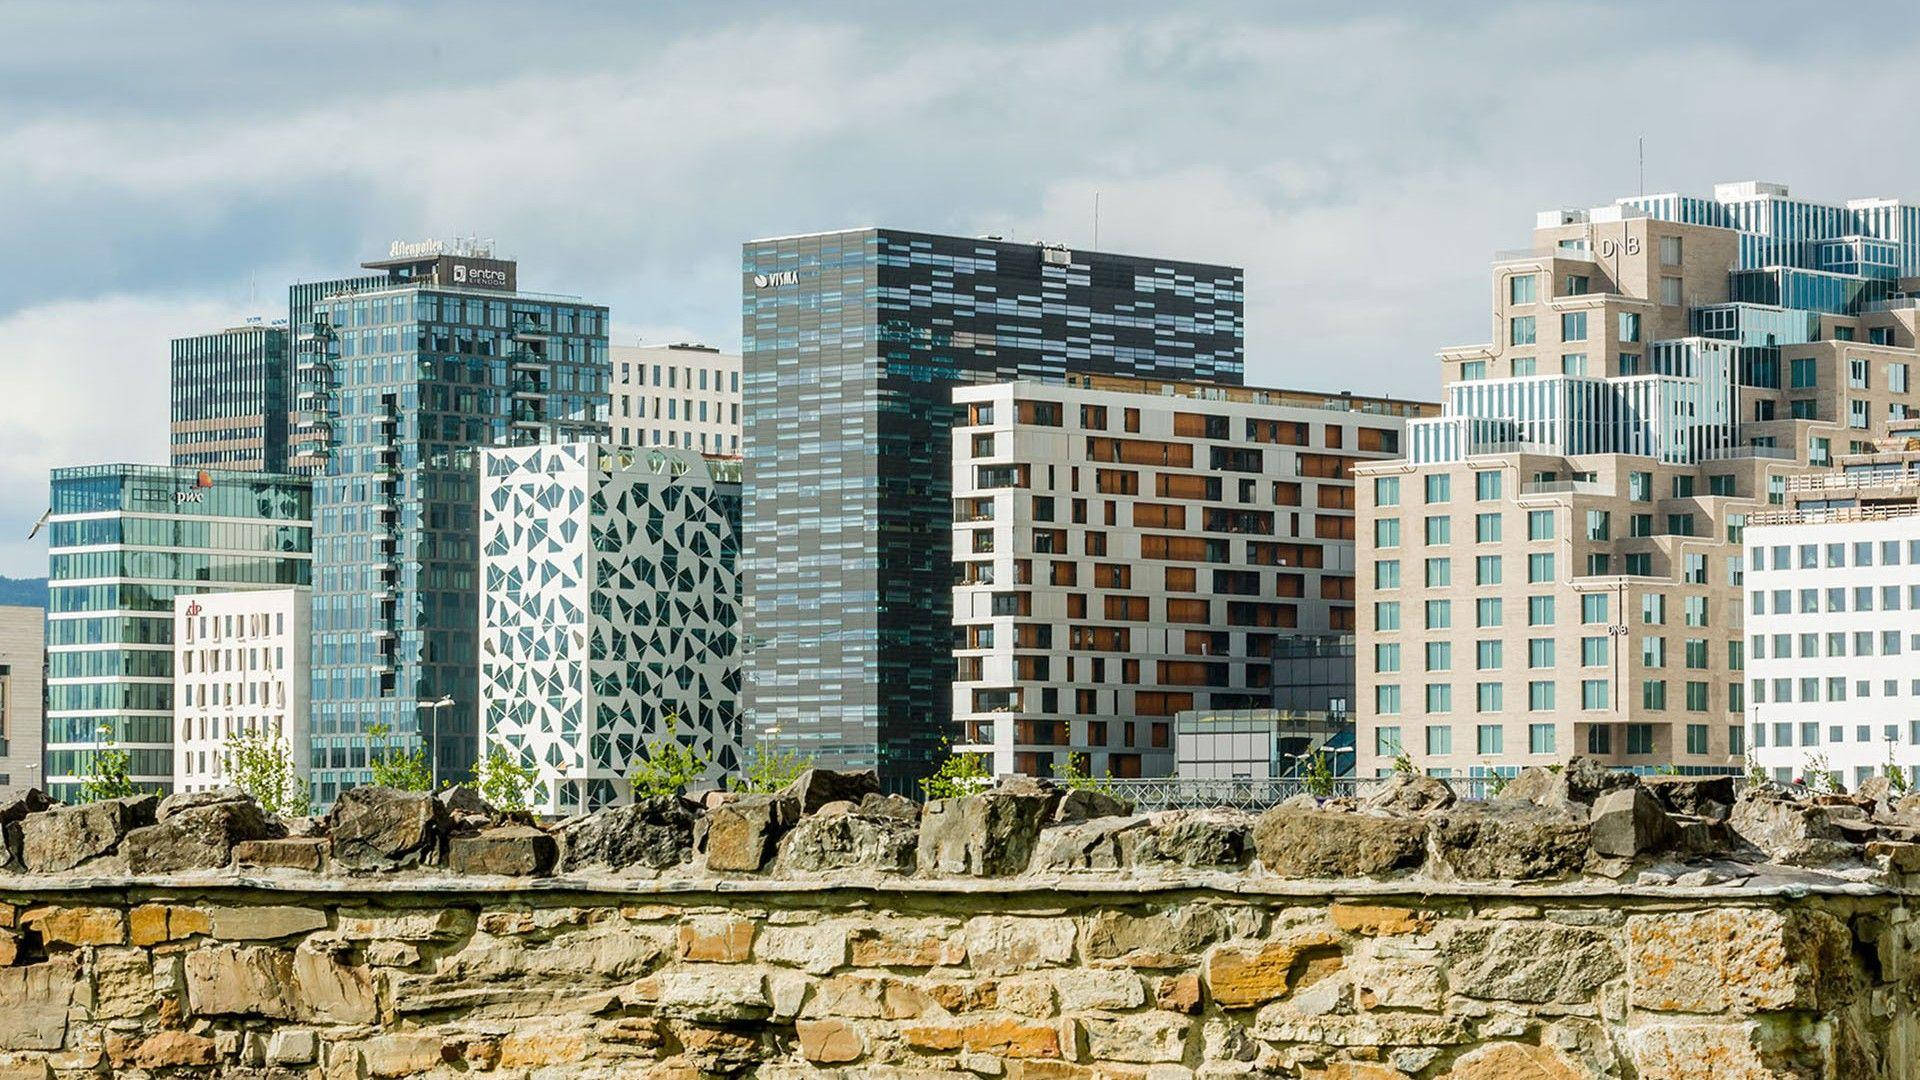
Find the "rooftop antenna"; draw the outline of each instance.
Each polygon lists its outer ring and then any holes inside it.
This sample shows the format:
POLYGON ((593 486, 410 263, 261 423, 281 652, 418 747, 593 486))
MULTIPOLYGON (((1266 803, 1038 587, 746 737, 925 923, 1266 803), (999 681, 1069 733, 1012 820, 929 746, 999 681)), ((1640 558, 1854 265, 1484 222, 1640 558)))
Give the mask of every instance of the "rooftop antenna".
POLYGON ((1100 247, 1099 240, 1099 225, 1100 193, 1097 189, 1094 193, 1093 208, 1093 246, 1097 251, 1100 247))

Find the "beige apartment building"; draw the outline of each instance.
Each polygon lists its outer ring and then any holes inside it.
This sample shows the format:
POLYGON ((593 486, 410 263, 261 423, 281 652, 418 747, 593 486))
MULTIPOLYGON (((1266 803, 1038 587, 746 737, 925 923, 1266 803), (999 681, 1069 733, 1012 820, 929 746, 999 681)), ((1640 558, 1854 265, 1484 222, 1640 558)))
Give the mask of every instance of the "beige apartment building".
POLYGON ((40 607, 0 605, 0 799, 43 785, 42 756, 46 610, 40 607))
POLYGON ((741 451, 741 357, 707 345, 681 343, 659 346, 609 346, 613 376, 610 399, 612 439, 616 445, 638 447, 675 447, 713 454, 738 455, 741 451))
POLYGON ((1434 405, 1376 398, 1098 376, 1070 376, 1066 384, 1013 382, 956 389, 953 401, 966 412, 953 434, 953 522, 956 749, 990 755, 994 772, 1048 775, 1071 758, 1094 775, 1157 776, 1173 771, 1173 717, 1185 710, 1268 709, 1277 645, 1288 636, 1350 632, 1354 627, 1355 466, 1400 456, 1407 418, 1436 413, 1434 405))
POLYGON ((1589 754, 1619 768, 1733 774, 1744 767, 1743 531, 1752 515, 1783 502, 1791 477, 1830 467, 1835 455, 1861 450, 1920 405, 1911 387, 1920 250, 1920 213, 1882 199, 1833 206, 1794 199, 1782 185, 1720 184, 1713 198, 1636 196, 1599 209, 1542 213, 1530 249, 1498 254, 1492 267, 1492 343, 1442 351, 1445 415, 1409 422, 1405 460, 1358 467, 1359 774, 1384 774, 1401 754, 1434 775, 1475 776, 1589 754))

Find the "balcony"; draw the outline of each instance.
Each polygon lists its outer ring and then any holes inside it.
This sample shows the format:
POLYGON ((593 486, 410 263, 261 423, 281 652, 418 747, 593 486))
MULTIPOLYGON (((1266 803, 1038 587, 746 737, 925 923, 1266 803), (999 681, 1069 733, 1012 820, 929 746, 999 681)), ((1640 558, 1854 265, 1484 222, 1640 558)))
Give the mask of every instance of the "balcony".
POLYGON ((1866 488, 1907 487, 1920 485, 1920 471, 1897 469, 1877 469, 1872 471, 1836 474, 1820 473, 1793 476, 1788 479, 1787 490, 1791 492, 1818 492, 1847 491, 1866 488))
POLYGON ((1569 494, 1604 496, 1612 494, 1611 488, 1606 484, 1595 481, 1566 480, 1562 481, 1539 481, 1522 483, 1520 487, 1520 496, 1538 495, 1569 494))

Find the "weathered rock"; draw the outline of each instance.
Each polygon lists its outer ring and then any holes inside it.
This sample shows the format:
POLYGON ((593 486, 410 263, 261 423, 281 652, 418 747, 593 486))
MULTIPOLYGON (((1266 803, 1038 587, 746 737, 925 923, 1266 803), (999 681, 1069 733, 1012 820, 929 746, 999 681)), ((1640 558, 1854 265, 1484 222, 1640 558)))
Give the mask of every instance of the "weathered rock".
POLYGON ((1823 912, 1729 909, 1633 916, 1627 920, 1626 937, 1631 963, 1631 1004, 1637 1008, 1666 1012, 1709 1013, 1745 1013, 1795 1009, 1835 1009, 1851 1001, 1855 993, 1851 978, 1852 937, 1844 923, 1823 912))
POLYGON ((1362 807, 1386 813, 1415 815, 1451 807, 1457 800, 1453 789, 1442 779, 1421 774, 1396 773, 1377 789, 1362 800, 1362 807))
POLYGON ((372 870, 438 863, 449 828, 449 815, 442 803, 430 794, 373 786, 351 788, 337 799, 327 818, 333 863, 349 869, 372 870))
POLYGON ((558 858, 558 845, 554 837, 538 827, 523 825, 506 825, 489 828, 477 833, 453 836, 448 842, 448 866, 456 873, 485 874, 520 877, 545 876, 551 872, 558 858))
POLYGON ((869 794, 878 794, 880 790, 877 774, 874 770, 850 771, 839 771, 821 768, 809 768, 789 782, 778 794, 796 803, 800 814, 811 814, 827 803, 837 801, 859 802, 869 794))
POLYGON ((1457 1060, 1447 1075, 1447 1080, 1587 1080, 1593 1074, 1552 1048, 1516 1042, 1500 1042, 1476 1048, 1457 1060))
POLYGON ((925 807, 920 823, 918 863, 921 870, 934 873, 997 876, 1016 874, 1026 869, 1039 836, 1041 825, 1052 809, 1058 793, 1030 792, 1017 786, 1010 789, 997 789, 959 798, 931 800, 925 807))
POLYGON ((1164 811, 1148 815, 1143 828, 1129 832, 1122 837, 1126 863, 1145 867, 1236 868, 1246 865, 1254 855, 1253 831, 1256 819, 1245 811, 1227 808, 1164 811))
POLYGON ((800 796, 783 794, 746 794, 710 809, 695 825, 696 846, 705 852, 708 870, 757 872, 774 853, 779 839, 799 818, 800 796))
POLYGON ((176 815, 188 810, 233 803, 254 803, 252 796, 239 787, 230 785, 210 790, 172 793, 161 798, 156 807, 155 822, 164 822, 176 815))
MULTIPOLYGON (((170 806, 163 801, 158 824, 131 830, 122 843, 131 873, 149 874, 224 867, 231 861, 233 847, 240 842, 268 839, 274 830, 256 802, 242 793, 239 797, 170 806)), ((220 792, 194 793, 212 795, 220 792)))
POLYGON ((1819 866, 1858 857, 1859 848, 1848 840, 1838 825, 1839 809, 1788 798, 1765 790, 1744 791, 1735 804, 1727 825, 1740 840, 1764 853, 1770 861, 1792 866, 1819 866))
POLYGON ((1068 790, 1061 796, 1052 816, 1053 822, 1062 823, 1089 820, 1095 818, 1130 815, 1133 811, 1132 804, 1116 796, 1094 789, 1079 788, 1068 790))
POLYGON ((1646 788, 1637 785, 1605 792, 1593 803, 1589 819, 1589 838, 1592 849, 1600 855, 1628 858, 1663 849, 1675 840, 1676 827, 1658 801, 1646 788))
POLYGON ((1031 863, 1032 869, 1044 871, 1081 870, 1115 870, 1128 864, 1122 840, 1126 835, 1146 827, 1146 819, 1122 817, 1101 817, 1046 827, 1040 834, 1031 863))
POLYGON ((70 1007, 82 982, 78 968, 71 958, 56 958, 43 963, 20 967, 0 967, 0 1001, 6 1004, 0 1011, 0 1050, 58 1050, 66 1043, 70 1007))
POLYGON ((0 801, 0 870, 10 869, 19 864, 21 841, 21 825, 27 815, 47 810, 54 804, 40 789, 28 789, 0 801))
POLYGON ((1490 801, 1501 803, 1529 803, 1546 808, 1571 812, 1576 805, 1584 809, 1606 792, 1635 785, 1638 779, 1632 774, 1612 769, 1589 757, 1575 756, 1559 769, 1527 768, 1490 801))
POLYGON ((1690 815, 1710 820, 1723 820, 1728 816, 1735 801, 1734 777, 1727 776, 1694 776, 1660 775, 1641 778, 1642 786, 1654 796, 1669 813, 1690 815))
POLYGON ((562 869, 568 871, 598 866, 617 870, 636 866, 661 871, 686 861, 691 856, 694 814, 682 800, 668 795, 642 799, 631 805, 609 808, 563 823, 560 832, 562 869))
POLYGON ((1253 841, 1261 862, 1269 873, 1291 878, 1375 876, 1416 869, 1424 862, 1426 825, 1422 821, 1325 809, 1308 809, 1282 805, 1262 813, 1253 825, 1253 841))
POLYGON ((921 814, 920 804, 902 795, 869 793, 858 802, 857 809, 860 814, 896 817, 917 823, 921 814))
POLYGON ((1317 957, 1337 964, 1340 952, 1337 936, 1326 932, 1315 932, 1258 944, 1233 944, 1220 946, 1208 952, 1203 969, 1209 994, 1222 1007, 1232 1009, 1253 1007, 1288 995, 1306 972, 1307 963, 1317 957))
POLYGON ((1534 805, 1496 802, 1463 804, 1427 819, 1430 862, 1439 876, 1458 879, 1526 881, 1556 878, 1578 873, 1585 864, 1588 845, 1588 825, 1534 805))
POLYGON ((116 852, 128 832, 153 823, 158 797, 148 794, 75 806, 60 806, 26 816, 21 824, 21 860, 27 871, 45 873, 60 872, 80 865, 91 859, 116 852))
POLYGON ((499 811, 469 784, 458 784, 441 790, 435 796, 451 814, 466 815, 473 818, 492 819, 499 816, 499 811))
POLYGON ((317 837, 289 837, 235 843, 233 854, 235 864, 247 867, 291 869, 309 871, 319 871, 325 861, 328 840, 317 837))
POLYGON ((1583 928, 1555 926, 1525 926, 1504 923, 1462 926, 1447 939, 1448 984, 1457 993, 1488 1000, 1569 1005, 1590 1001, 1605 984, 1626 972, 1624 960, 1608 934, 1583 928))
POLYGON ((854 869, 899 872, 914 870, 919 833, 917 816, 901 815, 883 800, 891 797, 869 796, 858 812, 810 815, 799 820, 778 843, 778 863, 783 869, 807 873, 854 869), (870 804, 876 806, 876 813, 866 809, 870 804))

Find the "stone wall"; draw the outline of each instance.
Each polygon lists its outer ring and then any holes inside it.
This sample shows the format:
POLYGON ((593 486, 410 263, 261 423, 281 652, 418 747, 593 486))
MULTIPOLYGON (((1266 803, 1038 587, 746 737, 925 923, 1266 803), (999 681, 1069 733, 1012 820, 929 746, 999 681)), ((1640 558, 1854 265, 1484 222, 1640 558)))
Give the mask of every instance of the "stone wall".
POLYGON ((745 888, 543 886, 504 890, 447 882, 337 884, 315 889, 240 882, 192 885, 108 883, 0 894, 8 964, 0 969, 0 1076, 503 1077, 1002 1077, 1031 1080, 1281 1077, 1309 1080, 1564 1080, 1570 1078, 1920 1077, 1913 924, 1904 898, 1829 890, 1516 888, 1248 888, 945 882, 882 890, 767 881, 745 888))
POLYGON ((1211 809, 1139 816, 1105 796, 1025 781, 923 806, 874 794, 871 777, 812 772, 778 794, 657 800, 553 824, 495 812, 472 798, 357 789, 324 820, 276 821, 233 791, 60 807, 32 797, 0 804, 0 1080, 109 1076, 362 1077, 931 1077, 1024 1080, 1568 1080, 1920 1080, 1920 933, 1911 917, 1920 862, 1920 802, 1884 789, 1844 797, 1710 780, 1643 783, 1576 763, 1563 771, 1527 773, 1490 803, 1459 804, 1443 782, 1403 777, 1365 802, 1304 798, 1257 815, 1211 809))

